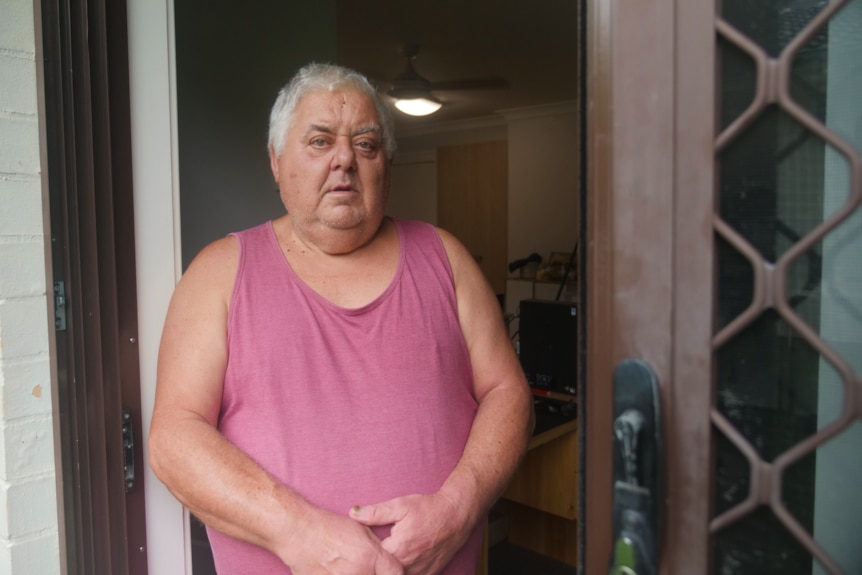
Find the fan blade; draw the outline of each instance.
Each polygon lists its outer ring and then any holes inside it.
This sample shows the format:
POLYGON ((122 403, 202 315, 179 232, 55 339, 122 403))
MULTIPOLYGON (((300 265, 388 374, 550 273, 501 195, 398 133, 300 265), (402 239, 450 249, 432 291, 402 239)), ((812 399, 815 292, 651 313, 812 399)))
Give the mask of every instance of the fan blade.
POLYGON ((463 90, 496 89, 505 89, 509 87, 509 83, 505 79, 498 77, 487 77, 483 78, 479 78, 459 80, 435 82, 430 82, 430 88, 432 91, 463 90))

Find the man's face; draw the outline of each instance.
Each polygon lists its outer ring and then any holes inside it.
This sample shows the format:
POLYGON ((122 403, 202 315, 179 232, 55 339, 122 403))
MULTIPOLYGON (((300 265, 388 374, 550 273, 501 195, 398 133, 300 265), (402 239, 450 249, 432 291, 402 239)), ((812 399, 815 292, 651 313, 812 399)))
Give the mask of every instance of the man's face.
POLYGON ((389 168, 383 147, 382 129, 372 102, 362 93, 348 89, 339 89, 334 91, 317 91, 307 94, 299 103, 295 111, 292 124, 285 137, 283 153, 278 158, 270 151, 271 167, 284 204, 295 225, 302 229, 317 232, 333 229, 349 229, 365 225, 376 229, 384 215, 389 183, 389 168))

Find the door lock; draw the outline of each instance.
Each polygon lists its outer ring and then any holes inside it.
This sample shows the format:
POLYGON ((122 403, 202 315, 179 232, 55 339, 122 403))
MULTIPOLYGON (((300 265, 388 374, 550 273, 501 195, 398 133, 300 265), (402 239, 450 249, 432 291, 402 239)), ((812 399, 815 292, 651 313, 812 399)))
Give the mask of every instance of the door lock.
POLYGON ((663 499, 660 472, 663 461, 658 380, 650 365, 642 360, 626 359, 616 367, 613 378, 614 403, 613 448, 614 467, 613 512, 614 547, 611 562, 610 575, 656 575, 658 571, 658 544, 660 528, 660 513, 663 499))

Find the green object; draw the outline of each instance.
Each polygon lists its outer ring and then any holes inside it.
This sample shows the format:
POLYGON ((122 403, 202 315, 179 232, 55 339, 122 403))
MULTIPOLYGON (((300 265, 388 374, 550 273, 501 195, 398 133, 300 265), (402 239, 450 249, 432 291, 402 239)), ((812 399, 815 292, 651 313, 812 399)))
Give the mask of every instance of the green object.
POLYGON ((634 569, 635 565, 635 549, 634 542, 627 537, 623 536, 616 543, 614 551, 614 564, 610 571, 610 575, 637 575, 634 569))

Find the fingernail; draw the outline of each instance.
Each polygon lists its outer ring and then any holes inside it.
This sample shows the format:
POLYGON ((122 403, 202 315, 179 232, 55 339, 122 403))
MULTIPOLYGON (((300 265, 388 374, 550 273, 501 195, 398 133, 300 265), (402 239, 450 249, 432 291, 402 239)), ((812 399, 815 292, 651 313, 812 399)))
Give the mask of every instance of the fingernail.
POLYGON ((362 511, 362 507, 358 505, 355 505, 351 510, 351 512, 355 515, 360 515, 362 511))

